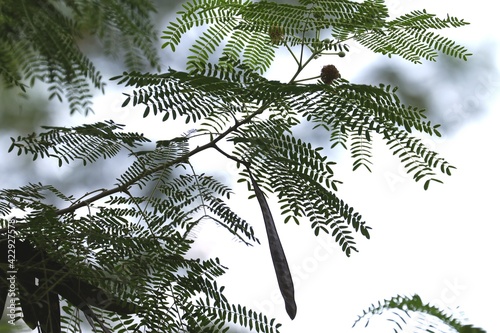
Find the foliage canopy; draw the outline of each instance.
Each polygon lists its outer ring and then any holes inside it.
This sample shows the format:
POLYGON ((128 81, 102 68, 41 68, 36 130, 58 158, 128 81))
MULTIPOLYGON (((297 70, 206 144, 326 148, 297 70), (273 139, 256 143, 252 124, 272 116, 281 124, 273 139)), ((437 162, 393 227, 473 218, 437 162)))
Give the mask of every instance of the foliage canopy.
POLYGON ((87 113, 91 111, 93 93, 92 89, 104 90, 105 85, 102 76, 93 63, 80 49, 80 45, 84 46, 90 36, 96 37, 106 53, 112 56, 123 58, 126 67, 132 70, 141 70, 146 64, 159 69, 159 59, 157 54, 154 28, 149 16, 155 9, 150 1, 107 0, 97 1, 43 1, 27 0, 17 1, 9 0, 0 2, 0 75, 7 86, 17 86, 23 91, 37 82, 46 84, 51 99, 67 100, 71 112, 82 112, 87 113))
MULTIPOLYGON (((162 73, 141 72, 145 61, 155 68, 159 62, 154 49, 153 28, 147 17, 154 8, 148 1, 72 1, 46 2, 21 0, 1 2, 0 74, 6 83, 24 90, 35 81, 48 82, 50 97, 67 97, 71 111, 90 111, 90 86, 103 88, 101 75, 75 44, 75 36, 91 34, 102 38, 106 51, 123 50, 128 71, 113 78, 118 84, 133 88, 122 104, 144 107, 144 117, 160 116, 163 121, 184 121, 196 127, 193 131, 153 143, 143 134, 124 131, 124 126, 110 121, 71 127, 43 127, 43 132, 12 138, 10 151, 54 160, 59 165, 81 162, 85 165, 106 158, 113 158, 125 150, 129 155, 129 168, 117 177, 113 188, 96 190, 79 199, 41 183, 0 191, 2 254, 11 248, 10 235, 16 236, 19 295, 17 314, 23 311, 25 323, 32 328, 40 326, 43 332, 78 332, 81 312, 97 331, 210 332, 226 331, 230 322, 261 332, 277 332, 281 324, 244 306, 229 303, 215 280, 227 270, 217 258, 205 260, 190 257, 189 251, 194 241, 193 230, 201 221, 212 220, 247 245, 259 242, 252 228, 229 204, 231 189, 212 176, 198 172, 190 157, 211 150, 240 167, 239 181, 246 183, 261 207, 272 258, 288 314, 293 319, 297 310, 294 298, 293 282, 265 195, 276 195, 284 222, 308 220, 315 234, 331 234, 347 257, 356 251, 355 235, 370 238, 370 228, 359 213, 338 196, 334 162, 328 159, 324 147, 316 147, 293 133, 299 123, 310 122, 317 131, 328 131, 331 148, 348 149, 353 159, 353 169, 370 168, 372 140, 379 136, 417 182, 422 181, 424 188, 450 174, 454 167, 412 135, 413 131, 439 136, 438 126, 427 121, 423 110, 400 103, 394 87, 354 84, 341 77, 334 65, 326 66, 314 79, 299 78, 306 66, 323 56, 348 56, 350 43, 357 43, 377 53, 400 57, 415 63, 436 59, 439 53, 465 60, 470 55, 465 48, 435 32, 440 29, 464 26, 468 23, 454 17, 439 18, 422 10, 391 19, 384 1, 299 0, 297 4, 280 4, 268 1, 216 0, 193 0, 185 4, 175 20, 162 32, 163 47, 175 52, 183 36, 196 27, 206 27, 191 46, 185 69, 170 69, 162 73), (265 76, 280 49, 288 51, 298 68, 286 81, 269 80, 265 76), (206 140, 200 146, 189 146, 192 138, 206 140), (15 220, 7 219, 15 210, 24 212, 15 220), (67 301, 59 314, 59 295, 67 301)), ((3 257, 0 273, 6 278, 12 262, 3 257)), ((8 285, 1 284, 0 297, 4 301, 8 285)))

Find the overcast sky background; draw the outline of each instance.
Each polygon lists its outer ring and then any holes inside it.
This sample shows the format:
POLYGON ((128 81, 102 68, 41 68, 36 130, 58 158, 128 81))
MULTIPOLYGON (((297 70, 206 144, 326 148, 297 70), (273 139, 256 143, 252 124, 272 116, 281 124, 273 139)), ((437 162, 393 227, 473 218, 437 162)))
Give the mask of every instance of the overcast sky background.
MULTIPOLYGON (((315 237, 306 220, 299 226, 282 224, 275 205, 275 219, 295 282, 298 311, 295 320, 291 321, 286 314, 273 269, 260 210, 256 200, 248 200, 247 188, 235 184, 237 170, 232 162, 224 160, 219 164, 206 153, 192 159, 193 165, 201 167, 198 171, 208 170, 233 187, 236 193, 232 206, 253 225, 261 241, 262 246, 246 247, 212 224, 206 223, 198 231, 197 254, 208 257, 218 256, 229 269, 220 284, 226 286, 226 294, 231 302, 243 304, 277 318, 282 324, 281 333, 315 332, 392 332, 391 325, 384 317, 364 329, 364 322, 351 329, 356 317, 371 304, 398 294, 407 295, 418 293, 424 301, 455 310, 456 316, 462 313, 473 324, 491 332, 500 332, 497 303, 500 298, 498 259, 500 253, 498 204, 500 183, 497 154, 499 139, 497 134, 500 118, 498 113, 500 80, 495 71, 477 81, 462 104, 434 111, 450 115, 460 124, 455 131, 440 138, 427 138, 426 142, 457 168, 452 177, 442 178, 445 184, 433 184, 428 191, 406 174, 398 161, 382 143, 375 144, 372 173, 363 170, 352 172, 352 161, 347 154, 335 154, 337 178, 344 182, 338 195, 356 209, 373 229, 369 241, 357 237, 359 251, 347 259, 338 246, 328 236, 315 237), (470 106, 486 102, 487 112, 471 120, 464 112, 470 106)), ((466 27, 447 30, 446 34, 476 53, 482 45, 488 45, 495 57, 498 50, 498 14, 487 1, 397 1, 387 1, 391 15, 397 16, 415 9, 425 9, 434 14, 459 16, 472 24, 466 27)), ((109 119, 127 125, 126 130, 144 132, 152 139, 169 139, 190 128, 165 124, 154 118, 142 119, 142 109, 120 108, 123 99, 121 92, 108 89, 106 95, 95 99, 96 114, 89 117, 77 116, 70 118, 77 124, 109 119)), ((345 79, 362 84, 364 72, 384 57, 352 47, 348 56, 342 59, 336 57, 321 59, 310 66, 310 76, 317 75, 322 66, 331 63, 336 65, 345 79)), ((269 74, 270 78, 286 81, 293 74, 286 71, 294 65, 289 57, 279 61, 269 74)), ((417 78, 432 64, 408 66, 417 78)), ((172 55, 162 55, 167 68, 172 55)))

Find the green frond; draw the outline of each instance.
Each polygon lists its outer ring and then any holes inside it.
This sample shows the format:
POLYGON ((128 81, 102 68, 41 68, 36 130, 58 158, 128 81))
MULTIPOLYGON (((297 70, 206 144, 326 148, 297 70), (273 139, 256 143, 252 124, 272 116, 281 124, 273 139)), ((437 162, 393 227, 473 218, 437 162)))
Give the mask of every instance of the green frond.
POLYGON ((30 182, 30 184, 22 186, 18 189, 4 189, 0 190, 0 208, 1 206, 0 214, 4 216, 8 215, 12 209, 16 208, 23 211, 42 210, 52 211, 53 206, 44 204, 41 202, 47 199, 47 193, 52 193, 63 200, 68 201, 72 200, 72 197, 67 197, 52 186, 39 183, 34 184, 30 182))
POLYGON ((450 328, 458 332, 469 333, 486 333, 483 329, 471 326, 473 325, 463 323, 452 315, 448 314, 442 309, 428 303, 424 303, 418 294, 410 297, 398 295, 389 299, 373 304, 360 315, 353 324, 353 327, 362 320, 366 320, 366 327, 369 323, 371 318, 375 315, 382 315, 387 312, 391 312, 394 315, 387 319, 395 324, 394 332, 403 332, 407 322, 416 317, 419 324, 418 331, 414 332, 429 332, 433 333, 442 332, 448 332, 450 328))
MULTIPOLYGON (((188 214, 196 214, 201 216, 196 218, 196 221, 209 220, 213 221, 218 225, 223 227, 227 230, 237 239, 249 244, 248 242, 258 242, 252 227, 232 210, 221 197, 229 198, 231 192, 230 189, 212 177, 203 174, 199 175, 181 175, 162 185, 159 189, 166 197, 165 201, 168 207, 186 208, 188 214)), ((186 223, 184 222, 179 224, 185 228, 186 223)), ((193 221, 196 216, 197 215, 193 215, 193 221)))
POLYGON ((159 75, 152 74, 126 73, 122 76, 112 79, 120 79, 119 83, 126 83, 126 85, 133 85, 140 89, 134 90, 133 97, 128 96, 123 105, 125 106, 132 100, 134 106, 141 104, 146 105, 144 116, 147 116, 152 111, 154 115, 164 113, 163 121, 170 119, 175 119, 179 116, 185 117, 187 122, 196 122, 210 115, 213 115, 215 110, 225 109, 232 99, 238 96, 240 87, 238 83, 230 82, 213 77, 205 76, 197 74, 190 74, 171 70, 167 73, 159 75))
POLYGON ((189 50, 193 54, 188 56, 187 67, 187 71, 196 72, 204 71, 211 55, 215 53, 217 49, 225 37, 225 36, 230 35, 236 24, 233 16, 230 16, 224 20, 219 20, 205 31, 194 43, 189 50))
MULTIPOLYGON (((348 135, 346 131, 341 131, 343 130, 340 127, 336 128, 332 128, 330 131, 330 140, 331 144, 330 148, 332 149, 338 146, 339 145, 345 149, 349 149, 347 147, 348 135)), ((327 129, 329 128, 321 124, 317 124, 315 128, 319 127, 327 129)))
POLYGON ((359 2, 344 0, 339 0, 333 1, 323 0, 321 1, 311 1, 312 5, 312 11, 326 29, 331 29, 333 37, 340 41, 348 39, 361 33, 367 30, 379 29, 384 26, 385 20, 388 16, 388 10, 384 2, 379 0, 374 0, 359 2))
MULTIPOLYGON (((234 63, 239 62, 242 55, 243 50, 245 49, 247 45, 246 41, 250 40, 252 37, 252 32, 240 29, 238 29, 233 32, 232 38, 229 39, 222 50, 222 57, 229 58, 233 64, 234 63)), ((220 64, 224 62, 224 58, 219 60, 220 64)))
POLYGON ((434 61, 439 51, 451 56, 465 59, 470 55, 465 48, 429 30, 463 26, 467 23, 454 17, 440 19, 423 11, 416 11, 390 21, 387 7, 383 0, 369 0, 358 2, 346 0, 330 1, 300 1, 300 5, 282 4, 267 1, 249 2, 196 0, 184 5, 185 11, 180 11, 180 17, 165 30, 163 38, 167 40, 163 47, 170 46, 174 51, 182 35, 195 26, 208 25, 208 30, 191 46, 187 69, 199 71, 220 48, 221 43, 226 40, 228 44, 222 49, 222 53, 234 59, 241 58, 249 67, 262 73, 269 67, 278 46, 308 45, 311 50, 320 53, 334 48, 341 50, 344 42, 353 39, 375 52, 390 55, 399 55, 408 60, 417 63, 424 59, 434 61), (334 40, 326 43, 310 36, 329 29, 334 40), (261 55, 260 62, 256 55, 261 55))
POLYGON ((180 43, 182 35, 192 28, 209 24, 216 24, 222 21, 227 22, 238 14, 239 8, 245 3, 249 3, 249 1, 235 0, 193 0, 182 5, 184 9, 178 13, 178 17, 175 22, 171 22, 167 28, 163 33, 164 34, 161 38, 166 40, 162 47, 163 48, 170 47, 174 52, 177 45, 180 43))
POLYGON ((207 210, 219 218, 209 217, 213 220, 219 225, 223 226, 228 230, 234 235, 235 239, 242 241, 249 245, 248 241, 242 238, 243 234, 247 240, 254 242, 259 242, 255 235, 252 227, 244 220, 231 210, 223 200, 219 198, 213 197, 209 197, 204 200, 206 203, 207 210))
POLYGON ((149 151, 142 151, 135 153, 136 159, 128 169, 118 179, 118 183, 122 186, 136 185, 141 189, 149 183, 154 182, 163 183, 167 181, 173 169, 179 165, 188 162, 182 158, 187 152, 189 148, 188 139, 171 141, 166 144, 158 145, 155 150, 149 151))
POLYGON ((208 64, 202 73, 190 73, 171 70, 163 74, 150 74, 128 73, 112 78, 120 84, 137 87, 132 96, 127 94, 123 106, 129 105, 130 101, 134 105, 145 105, 144 116, 148 116, 151 112, 155 115, 164 113, 163 120, 175 119, 179 116, 184 116, 187 122, 195 122, 208 118, 205 123, 216 121, 227 121, 232 118, 231 113, 240 110, 245 112, 247 108, 270 101, 277 101, 273 92, 268 90, 266 86, 269 82, 242 63, 235 63, 225 60, 224 66, 208 64))
MULTIPOLYGON (((0 215, 2 216, 6 216, 10 214, 11 210, 11 208, 9 204, 2 199, 0 202, 0 215)), ((1 222, 0 223, 1 228, 6 228, 8 223, 8 221, 3 219, 0 219, 1 222)))
MULTIPOLYGON (((351 125, 351 130, 358 130, 361 125, 380 133, 383 129, 384 125, 388 123, 405 128, 406 131, 410 132, 414 129, 420 132, 424 132, 430 135, 440 135, 435 126, 432 126, 429 121, 425 121, 424 110, 414 107, 403 105, 395 93, 397 89, 390 86, 381 85, 377 87, 366 85, 346 84, 348 85, 340 85, 337 89, 337 96, 331 101, 332 105, 338 104, 352 108, 351 118, 346 117, 346 124, 351 125), (353 121, 359 125, 352 125, 353 121)), ((341 115, 340 119, 344 118, 341 115)))
POLYGON ((430 47, 416 38, 410 29, 406 30, 375 31, 370 34, 365 34, 356 38, 356 39, 360 44, 377 53, 392 55, 399 55, 405 59, 415 63, 421 63, 420 59, 424 58, 427 60, 435 60, 438 54, 430 47))
MULTIPOLYGON (((198 279, 198 283, 201 288, 197 290, 201 295, 195 292, 191 296, 197 296, 195 302, 186 306, 186 314, 184 318, 192 331, 213 332, 225 332, 228 328, 227 323, 234 323, 258 332, 279 332, 280 324, 276 323, 274 319, 269 320, 267 316, 246 308, 245 306, 230 304, 222 293, 225 287, 218 287, 217 284, 205 279, 198 279)), ((187 279, 183 279, 182 282, 193 283, 187 279)), ((189 289, 193 290, 191 285, 189 289)))
POLYGON ((255 169, 259 172, 268 177, 272 185, 267 184, 276 192, 279 201, 280 207, 285 223, 293 218, 298 224, 298 218, 303 217, 307 217, 315 234, 318 235, 322 232, 329 234, 333 237, 348 257, 352 251, 357 251, 352 231, 359 231, 364 237, 369 238, 369 231, 370 227, 365 226, 365 222, 361 220, 361 215, 355 211, 333 193, 325 188, 322 184, 310 179, 302 170, 296 170, 288 164, 269 163, 269 164, 264 167, 255 169))
POLYGON ((332 86, 320 85, 310 85, 298 87, 282 84, 281 95, 288 102, 290 107, 294 108, 308 120, 313 122, 318 127, 324 128, 332 132, 340 132, 345 134, 348 129, 354 132, 363 133, 369 137, 368 131, 380 133, 390 124, 403 127, 408 131, 415 129, 422 132, 439 135, 437 128, 425 120, 425 115, 421 109, 403 105, 395 93, 395 89, 389 86, 382 86, 378 87, 352 84, 344 80, 338 80, 332 86))
MULTIPOLYGON (((279 123, 270 121, 258 123, 248 127, 242 135, 232 138, 232 140, 236 145, 235 152, 241 160, 245 160, 262 169, 263 173, 265 167, 272 163, 288 164, 292 167, 296 167, 314 180, 324 183, 326 187, 336 189, 336 185, 337 181, 333 179, 333 172, 331 168, 332 163, 327 161, 326 158, 319 153, 322 148, 313 148, 311 144, 279 131, 279 123)), ((270 186, 272 181, 268 181, 270 186)), ((270 177, 263 177, 270 179, 270 177)))
POLYGON ((276 26, 287 27, 285 33, 292 34, 301 29, 291 27, 298 25, 302 25, 303 19, 308 14, 305 8, 288 5, 277 5, 269 2, 213 1, 193 1, 184 6, 185 11, 179 12, 180 17, 165 30, 162 38, 167 40, 162 47, 170 47, 173 51, 180 42, 181 36, 193 27, 201 25, 209 25, 208 29, 197 39, 190 49, 191 54, 188 58, 187 71, 202 71, 208 62, 211 56, 221 49, 223 56, 228 56, 234 59, 242 58, 242 62, 255 71, 263 73, 269 68, 274 57, 276 48, 273 44, 269 35, 270 29, 276 26), (226 47, 220 44, 226 39, 226 47))
POLYGON ((401 16, 389 22, 389 26, 400 27, 416 28, 421 29, 440 29, 454 27, 459 27, 464 26, 470 24, 461 19, 455 17, 451 17, 448 15, 446 19, 437 18, 435 14, 428 13, 424 10, 417 10, 401 16))
POLYGON ((309 17, 312 13, 304 6, 300 6, 288 4, 281 4, 265 1, 258 1, 242 7, 241 12, 242 18, 242 22, 239 27, 241 29, 254 32, 260 32, 268 35, 267 39, 270 44, 271 40, 269 33, 270 29, 274 27, 278 27, 283 30, 283 35, 294 35, 315 28, 309 17))
POLYGON ((101 158, 110 158, 117 155, 123 149, 129 150, 149 141, 143 135, 135 133, 126 133, 114 132, 123 128, 123 125, 116 124, 111 121, 69 128, 44 126, 50 131, 38 134, 34 133, 25 137, 11 138, 12 142, 9 151, 17 149, 17 155, 26 154, 33 154, 33 159, 50 157, 57 159, 60 167, 64 163, 70 163, 70 161, 81 160, 85 166, 88 162, 92 163, 101 158))
POLYGON ((149 66, 159 70, 159 58, 155 50, 156 39, 155 38, 156 34, 154 26, 151 20, 151 13, 155 13, 156 9, 150 0, 133 1, 115 0, 104 0, 99 2, 91 1, 65 1, 66 6, 71 9, 74 16, 75 23, 79 31, 85 31, 97 36, 102 42, 106 52, 116 57, 123 57, 124 63, 130 71, 141 70, 149 66))
POLYGON ((224 328, 226 322, 233 323, 246 328, 252 331, 259 332, 267 332, 265 333, 279 332, 279 328, 282 324, 276 323, 274 319, 268 319, 268 317, 239 304, 238 305, 230 304, 224 302, 214 305, 206 304, 202 298, 199 302, 199 307, 205 311, 206 315, 209 320, 204 324, 208 326, 216 326, 216 330, 212 332, 218 332, 224 328), (223 318, 224 321, 221 321, 217 318, 223 318))
POLYGON ((467 57, 471 56, 472 54, 468 52, 466 48, 458 44, 452 40, 443 36, 439 36, 433 32, 429 31, 425 33, 418 31, 419 33, 415 33, 415 37, 430 46, 436 50, 453 57, 463 60, 467 60, 467 57))
MULTIPOLYGON (((208 76, 171 71, 165 74, 140 76, 134 75, 122 76, 120 82, 130 85, 145 86, 149 88, 134 91, 133 104, 143 103, 149 104, 146 108, 146 115, 152 108, 154 113, 166 105, 171 105, 173 109, 165 115, 164 120, 171 114, 175 117, 184 110, 192 114, 186 114, 188 120, 206 117, 204 124, 214 129, 216 134, 221 132, 245 110, 237 104, 238 100, 255 101, 259 97, 263 100, 255 102, 262 103, 272 101, 280 106, 275 112, 280 113, 287 112, 289 117, 283 130, 289 131, 296 122, 292 121, 294 114, 301 113, 320 127, 328 129, 332 132, 332 139, 343 138, 344 142, 351 133, 366 137, 366 147, 363 154, 368 157, 371 132, 379 133, 387 136, 396 125, 408 131, 414 129, 428 133, 440 135, 436 127, 426 121, 422 110, 402 105, 395 94, 395 89, 389 86, 376 87, 350 84, 345 81, 340 81, 333 87, 312 85, 306 86, 287 85, 277 82, 266 81, 259 77, 253 78, 241 76, 239 71, 215 66, 206 68, 208 76), (148 83, 158 84, 159 88, 152 90, 148 83), (251 87, 252 95, 248 95, 246 87, 251 87), (217 124, 218 128, 209 124, 217 124), (215 78, 214 75, 225 79, 215 78)), ((355 164, 368 166, 367 158, 359 159, 355 164)), ((248 103, 246 109, 251 108, 252 104, 248 103)), ((124 104, 131 100, 130 96, 124 104)))
POLYGON ((455 167, 451 165, 445 160, 439 156, 436 152, 432 151, 428 148, 418 139, 410 136, 407 132, 400 130, 393 130, 385 133, 384 139, 395 156, 396 154, 401 161, 408 174, 412 174, 415 181, 425 180, 424 185, 424 189, 427 189, 432 181, 441 183, 442 181, 436 178, 435 170, 439 170, 442 174, 451 175, 452 171, 455 167))
POLYGON ((360 131, 352 135, 352 140, 350 150, 353 161, 353 171, 357 170, 361 166, 365 168, 371 172, 370 165, 372 164, 370 160, 372 156, 371 152, 372 144, 370 137, 366 137, 365 133, 368 133, 360 128, 360 131), (359 132, 362 132, 361 135, 359 132))
POLYGON ((455 42, 428 29, 439 29, 450 26, 456 27, 468 24, 460 20, 461 24, 455 19, 440 20, 431 16, 432 20, 424 19, 421 17, 404 17, 388 23, 386 27, 361 34, 354 37, 360 44, 375 52, 390 55, 398 55, 409 61, 416 63, 420 63, 422 58, 431 61, 435 61, 439 52, 464 60, 471 55, 464 46, 459 45, 455 42))
POLYGON ((9 49, 9 44, 4 40, 0 40, 0 76, 7 87, 16 86, 20 88, 22 92, 26 92, 27 86, 26 84, 22 82, 22 77, 19 68, 20 64, 19 57, 24 54, 21 50, 22 48, 24 52, 29 53, 25 48, 25 44, 21 48, 19 44, 17 47, 9 49))
POLYGON ((207 116, 200 125, 200 132, 203 133, 205 132, 210 134, 213 133, 221 133, 227 128, 229 124, 234 123, 236 118, 236 114, 241 111, 240 107, 236 105, 232 105, 228 104, 230 105, 221 106, 221 109, 215 109, 209 114, 207 116))
MULTIPOLYGON (((164 197, 165 203, 159 198, 152 201, 148 198, 116 197, 110 199, 105 206, 91 208, 95 212, 79 218, 68 216, 58 220, 54 210, 46 209, 44 214, 34 213, 27 217, 27 228, 22 231, 37 240, 37 248, 42 248, 73 272, 77 272, 86 279, 123 300, 141 298, 139 320, 132 321, 106 311, 99 311, 100 315, 107 317, 106 324, 110 324, 115 330, 119 327, 137 328, 142 330, 163 331, 167 328, 177 331, 190 327, 199 328, 208 323, 216 323, 222 327, 236 316, 258 323, 268 330, 277 331, 278 325, 259 314, 252 315, 228 303, 214 280, 226 271, 218 260, 211 259, 203 261, 184 258, 192 242, 181 235, 179 218, 184 208, 171 203, 172 197, 189 200, 189 193, 164 197), (58 239, 57 247, 53 246, 52 239, 58 239), (122 206, 127 203, 133 205, 127 209, 122 206), (213 308, 218 308, 215 319, 213 308), (200 299, 205 301, 207 305, 200 303, 200 299)), ((204 204, 239 234, 244 232, 253 237, 253 231, 240 220, 231 217, 227 207, 213 195, 229 196, 230 192, 228 188, 211 177, 201 175, 178 178, 177 187, 194 185, 204 199, 204 204), (228 223, 233 219, 233 224, 228 223)), ((61 320, 62 325, 71 331, 80 325, 80 321, 72 321, 76 310, 74 306, 64 307, 61 320)), ((24 188, 18 195, 38 195, 44 187, 34 185, 24 188)), ((196 214, 189 203, 183 207, 191 214, 196 214)))
MULTIPOLYGON (((336 190, 338 181, 333 176, 332 162, 327 161, 326 157, 322 156, 319 148, 314 149, 310 144, 279 131, 279 123, 268 122, 255 122, 231 140, 236 144, 235 152, 238 158, 249 163, 255 176, 265 182, 262 187, 276 193, 279 200, 280 208, 286 222, 292 219, 298 223, 299 217, 307 217, 310 221, 315 234, 325 232, 333 236, 347 255, 356 250, 350 228, 361 232, 365 237, 369 237, 369 228, 364 225, 359 214, 355 212, 334 194, 330 190, 336 190)), ((243 171, 242 176, 247 179, 248 175, 243 171)))
POLYGON ((251 69, 261 74, 265 73, 271 65, 274 58, 277 47, 269 42, 269 33, 257 32, 251 33, 251 38, 247 39, 247 44, 243 52, 242 56, 244 64, 248 66, 251 69))
POLYGON ((316 184, 310 183, 301 185, 306 186, 303 192, 302 198, 296 197, 296 206, 300 202, 305 206, 306 216, 310 219, 311 227, 316 235, 323 232, 332 236, 348 257, 352 251, 357 251, 352 231, 360 232, 365 238, 370 238, 369 231, 371 228, 365 225, 365 222, 361 220, 361 215, 355 211, 333 193, 321 187, 316 184))
POLYGON ((104 90, 104 83, 100 73, 86 55, 80 50, 78 43, 83 35, 91 34, 103 39, 106 53, 114 52, 119 57, 122 50, 124 59, 130 70, 139 70, 146 67, 146 62, 151 66, 159 68, 159 60, 154 47, 154 31, 149 15, 153 9, 149 1, 126 1, 122 0, 88 1, 41 2, 32 0, 15 1, 10 0, 1 2, 2 17, 0 23, 2 56, 0 62, 0 75, 7 84, 17 86, 25 90, 28 84, 32 86, 38 81, 49 85, 49 99, 68 100, 71 113, 80 112, 87 114, 92 111, 91 97, 93 88, 104 90))

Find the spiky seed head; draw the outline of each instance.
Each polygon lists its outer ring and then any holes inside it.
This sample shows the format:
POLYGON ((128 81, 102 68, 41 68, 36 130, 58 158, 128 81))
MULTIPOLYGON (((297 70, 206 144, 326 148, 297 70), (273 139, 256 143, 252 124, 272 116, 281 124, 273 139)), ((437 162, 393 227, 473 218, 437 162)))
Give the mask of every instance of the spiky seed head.
POLYGON ((283 40, 284 34, 283 29, 279 26, 271 26, 269 30, 269 36, 273 44, 278 44, 283 40))
POLYGON ((321 73, 321 80, 326 84, 332 84, 333 81, 340 78, 341 76, 339 72, 335 66, 333 65, 327 65, 322 68, 321 73))

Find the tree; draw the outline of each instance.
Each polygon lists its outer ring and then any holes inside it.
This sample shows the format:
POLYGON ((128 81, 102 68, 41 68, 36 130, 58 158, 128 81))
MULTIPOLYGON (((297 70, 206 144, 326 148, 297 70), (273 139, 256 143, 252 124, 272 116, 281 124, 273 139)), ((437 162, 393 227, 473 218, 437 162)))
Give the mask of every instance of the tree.
MULTIPOLYGON (((144 117, 156 116, 165 121, 186 121, 197 128, 184 134, 153 142, 143 134, 124 132, 124 125, 109 121, 70 127, 45 126, 40 133, 14 137, 9 151, 57 161, 58 166, 82 161, 83 166, 104 158, 115 158, 121 152, 129 153, 129 167, 108 189, 90 190, 79 199, 50 185, 38 183, 0 191, 0 214, 6 218, 16 208, 24 213, 16 219, 2 218, 2 282, 16 270, 19 293, 16 314, 22 310, 25 323, 32 329, 39 326, 43 332, 77 331, 81 312, 97 331, 216 332, 231 322, 259 331, 276 332, 281 324, 244 306, 231 304, 223 295, 224 288, 217 285, 217 279, 226 269, 217 258, 202 260, 187 255, 194 241, 193 230, 201 221, 211 220, 248 245, 259 242, 250 223, 241 218, 230 204, 231 189, 211 175, 200 173, 191 158, 209 150, 235 163, 240 171, 238 182, 244 182, 261 207, 273 264, 288 315, 293 319, 297 310, 290 271, 273 221, 276 214, 267 204, 267 195, 276 195, 284 222, 308 220, 315 234, 331 234, 347 257, 356 251, 355 232, 369 239, 370 229, 360 214, 338 196, 334 165, 321 150, 294 134, 294 128, 306 121, 317 131, 328 131, 331 147, 348 149, 353 159, 353 169, 370 168, 372 140, 383 140, 417 182, 422 181, 425 189, 451 173, 454 167, 412 135, 412 131, 439 136, 438 127, 425 119, 424 110, 400 103, 395 87, 354 84, 344 80, 335 65, 326 65, 314 78, 302 78, 304 69, 320 57, 349 55, 349 43, 357 43, 377 53, 401 57, 412 62, 435 61, 440 52, 466 61, 468 50, 434 31, 468 24, 452 16, 439 18, 422 10, 391 19, 383 0, 370 0, 359 3, 349 1, 299 0, 296 5, 236 0, 193 0, 185 4, 177 19, 163 31, 163 47, 175 52, 183 36, 197 26, 209 26, 192 45, 185 69, 171 69, 162 73, 140 72, 142 58, 155 68, 158 63, 150 34, 153 29, 146 17, 153 8, 148 1, 86 1, 41 4, 37 1, 3 2, 0 25, 2 40, 0 73, 7 84, 27 91, 26 81, 46 81, 51 98, 67 96, 71 111, 90 112, 90 84, 102 89, 102 78, 88 58, 75 46, 74 35, 90 33, 102 38, 110 52, 119 39, 129 70, 111 79, 128 88, 123 105, 144 106, 144 117), (264 77, 279 49, 286 49, 298 67, 286 81, 273 81, 264 77), (5 254, 15 247, 16 261, 5 254), (203 142, 194 148, 189 144, 194 140, 203 142)), ((0 299, 5 300, 11 284, 1 284, 0 299)))

